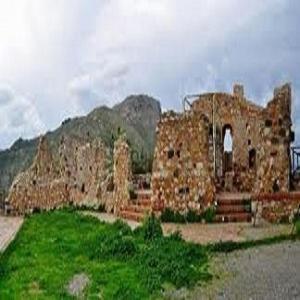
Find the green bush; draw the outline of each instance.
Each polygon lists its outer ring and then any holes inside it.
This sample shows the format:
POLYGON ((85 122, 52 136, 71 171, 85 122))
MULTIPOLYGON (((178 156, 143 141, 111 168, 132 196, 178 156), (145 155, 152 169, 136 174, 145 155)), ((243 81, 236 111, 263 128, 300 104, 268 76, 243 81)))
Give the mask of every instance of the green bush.
POLYGON ((163 237, 163 233, 160 221, 158 218, 157 219, 153 213, 152 214, 146 217, 143 223, 142 228, 144 240, 152 240, 163 237))
POLYGON ((186 223, 186 219, 184 215, 181 214, 177 211, 175 212, 169 208, 166 208, 162 213, 160 219, 161 217, 161 221, 164 222, 169 223, 167 222, 178 223, 186 223))
POLYGON ((113 229, 117 230, 118 231, 120 235, 131 235, 132 233, 132 231, 130 227, 127 223, 120 219, 117 219, 112 225, 113 229))
POLYGON ((192 223, 201 222, 201 215, 199 215, 196 211, 192 210, 188 210, 186 217, 186 219, 188 223, 192 223))
POLYGON ((176 231, 171 234, 170 233, 169 239, 176 241, 183 241, 181 231, 177 230, 176 231))
POLYGON ((214 221, 215 215, 215 208, 213 207, 208 207, 202 214, 198 214, 196 211, 189 209, 186 215, 181 214, 177 211, 175 212, 169 208, 167 208, 162 212, 161 217, 161 221, 166 223, 170 222, 175 223, 195 223, 200 222, 204 219, 206 223, 210 223, 214 221))
POLYGON ((97 238, 98 244, 93 243, 92 248, 90 246, 89 257, 92 259, 113 259, 111 258, 124 259, 129 258, 136 254, 137 250, 137 247, 132 236, 123 236, 118 234, 114 234, 110 231, 104 238, 97 238))
POLYGON ((203 220, 205 220, 206 223, 212 223, 214 221, 216 213, 216 211, 214 207, 210 207, 208 208, 203 212, 201 216, 203 220))
POLYGON ((297 220, 295 226, 296 230, 296 235, 299 236, 300 236, 300 220, 298 222, 297 220))

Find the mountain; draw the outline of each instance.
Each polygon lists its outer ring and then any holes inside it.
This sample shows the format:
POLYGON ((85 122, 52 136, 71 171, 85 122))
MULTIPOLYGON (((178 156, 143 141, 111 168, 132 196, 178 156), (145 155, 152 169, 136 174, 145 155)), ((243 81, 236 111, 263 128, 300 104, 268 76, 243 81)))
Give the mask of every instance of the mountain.
MULTIPOLYGON (((153 98, 145 95, 133 95, 128 97, 122 102, 111 108, 104 106, 98 107, 85 116, 66 119, 55 131, 45 133, 48 140, 54 157, 58 157, 58 147, 62 136, 69 136, 83 142, 87 142, 100 137, 106 145, 112 150, 114 141, 120 133, 125 132, 129 143, 132 149, 133 168, 136 173, 149 171, 151 167, 155 141, 155 132, 156 124, 160 117, 161 113, 161 107, 159 102, 153 98)), ((6 194, 15 176, 20 172, 28 168, 31 164, 35 155, 38 143, 38 137, 33 139, 27 140, 19 139, 8 149, 0 151, 0 190, 6 194)))

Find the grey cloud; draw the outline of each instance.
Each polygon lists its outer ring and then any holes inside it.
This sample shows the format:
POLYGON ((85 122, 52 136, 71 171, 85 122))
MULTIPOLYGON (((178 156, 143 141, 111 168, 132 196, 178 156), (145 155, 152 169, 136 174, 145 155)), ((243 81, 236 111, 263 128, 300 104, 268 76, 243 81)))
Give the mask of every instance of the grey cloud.
POLYGON ((45 126, 41 120, 37 110, 31 101, 27 99, 23 96, 17 93, 10 87, 6 87, 4 88, 0 88, 0 95, 6 95, 6 101, 5 105, 2 105, 0 111, 0 129, 1 145, 8 146, 12 143, 13 139, 21 136, 25 138, 29 138, 41 133, 45 131, 45 126))
MULTIPOLYGON (((293 116, 299 143, 300 123, 300 85, 298 71, 300 67, 300 40, 298 32, 300 25, 300 2, 296 0, 229 0, 225 1, 213 0, 143 0, 89 1, 65 0, 54 6, 50 0, 35 2, 27 0, 32 5, 24 7, 25 25, 14 33, 21 31, 25 38, 31 38, 25 48, 14 52, 6 50, 6 36, 0 36, 2 42, 0 46, 0 83, 8 81, 14 86, 36 100, 34 107, 31 103, 26 111, 36 111, 47 128, 56 127, 64 117, 85 113, 96 106, 104 104, 111 105, 130 94, 137 93, 147 93, 161 100, 163 107, 181 110, 181 98, 186 94, 218 90, 230 92, 234 81, 243 83, 248 97, 260 104, 264 104, 271 96, 275 86, 287 81, 292 82, 293 88, 293 116), (32 28, 29 32, 23 32, 29 23, 32 28), (16 64, 12 57, 18 57, 16 64)), ((16 118, 10 115, 11 129, 23 123, 22 117, 16 118)), ((6 96, 0 95, 1 110, 4 104, 11 107, 6 96)), ((3 140, 10 140, 2 130, 0 136, 0 148, 4 145, 3 140)), ((11 131, 9 135, 12 142, 22 131, 11 131)), ((28 113, 23 115, 28 121, 28 113)))
POLYGON ((11 90, 7 87, 1 88, 0 86, 0 107, 6 105, 11 102, 13 98, 13 94, 11 90))

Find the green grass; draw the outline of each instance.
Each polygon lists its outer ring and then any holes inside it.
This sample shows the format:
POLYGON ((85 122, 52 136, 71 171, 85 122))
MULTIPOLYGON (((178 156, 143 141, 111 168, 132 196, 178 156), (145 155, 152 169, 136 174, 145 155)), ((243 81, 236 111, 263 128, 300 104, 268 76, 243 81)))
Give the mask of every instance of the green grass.
POLYGON ((299 236, 295 234, 289 235, 285 234, 277 236, 268 238, 267 238, 256 240, 254 240, 239 242, 230 241, 220 242, 213 244, 208 245, 207 248, 208 251, 213 253, 216 252, 222 252, 227 253, 238 250, 243 250, 259 246, 265 246, 274 244, 286 241, 292 241, 300 238, 299 237, 299 236))
POLYGON ((26 219, 16 238, 0 258, 0 299, 73 299, 66 293, 66 286, 73 275, 84 272, 90 279, 90 283, 85 291, 85 296, 89 299, 144 299, 159 298, 161 289, 165 284, 174 286, 178 288, 185 286, 190 287, 202 280, 208 280, 210 276, 207 270, 208 266, 208 252, 206 248, 182 241, 178 234, 167 238, 162 237, 157 221, 149 219, 142 228, 133 231, 122 222, 118 221, 111 225, 102 223, 92 217, 84 216, 74 210, 61 210, 52 212, 36 214, 26 219))

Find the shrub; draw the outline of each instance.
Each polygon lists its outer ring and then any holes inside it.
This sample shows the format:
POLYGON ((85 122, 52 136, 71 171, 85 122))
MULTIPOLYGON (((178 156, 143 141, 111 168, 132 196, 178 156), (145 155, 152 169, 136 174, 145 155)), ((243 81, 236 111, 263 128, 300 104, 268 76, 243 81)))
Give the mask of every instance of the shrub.
POLYGON ((127 223, 120 219, 117 219, 112 225, 112 227, 118 231, 120 235, 131 235, 132 233, 132 231, 130 227, 127 223))
POLYGON ((297 220, 295 226, 296 230, 296 235, 299 236, 300 236, 300 220, 298 222, 297 220))
POLYGON ((167 209, 164 209, 161 215, 161 217, 160 217, 162 222, 173 222, 174 220, 174 211, 173 211, 169 208, 165 208, 167 209))
POLYGON ((186 221, 186 220, 185 216, 179 213, 180 212, 175 212, 169 208, 167 208, 162 212, 161 217, 161 221, 164 222, 181 223, 185 223, 186 221))
POLYGON ((186 218, 187 222, 192 223, 201 222, 201 215, 199 215, 196 211, 192 210, 188 210, 188 212, 186 218))
POLYGON ((96 257, 99 259, 118 258, 122 258, 122 259, 131 257, 132 256, 137 253, 137 248, 134 242, 134 240, 132 236, 126 236, 114 235, 110 234, 97 246, 95 250, 97 253, 92 257, 96 257))
POLYGON ((202 219, 204 219, 206 223, 212 223, 214 221, 216 212, 214 207, 210 207, 208 208, 203 212, 201 216, 202 216, 202 219))
POLYGON ((170 233, 169 239, 176 241, 183 241, 181 232, 180 230, 176 230, 176 231, 171 234, 170 233))
POLYGON ((146 217, 142 226, 144 240, 152 240, 163 237, 163 233, 160 221, 158 218, 157 219, 153 213, 151 215, 146 217))
POLYGON ((175 212, 169 208, 167 208, 162 212, 161 219, 162 222, 183 223, 187 223, 185 222, 191 223, 202 222, 200 221, 204 220, 208 223, 210 223, 214 221, 215 215, 215 208, 211 207, 207 209, 201 214, 199 214, 194 210, 189 209, 186 215, 181 214, 177 211, 175 212))

